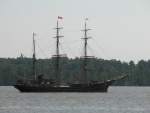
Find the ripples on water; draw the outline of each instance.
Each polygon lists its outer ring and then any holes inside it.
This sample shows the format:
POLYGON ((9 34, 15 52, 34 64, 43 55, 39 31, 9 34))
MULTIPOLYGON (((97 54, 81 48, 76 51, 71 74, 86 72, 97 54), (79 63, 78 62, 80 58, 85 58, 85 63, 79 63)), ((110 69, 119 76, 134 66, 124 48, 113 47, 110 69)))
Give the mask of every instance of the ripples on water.
POLYGON ((108 92, 109 93, 20 93, 19 91, 12 87, 8 86, 0 86, 0 113, 150 113, 150 87, 109 87, 108 92))

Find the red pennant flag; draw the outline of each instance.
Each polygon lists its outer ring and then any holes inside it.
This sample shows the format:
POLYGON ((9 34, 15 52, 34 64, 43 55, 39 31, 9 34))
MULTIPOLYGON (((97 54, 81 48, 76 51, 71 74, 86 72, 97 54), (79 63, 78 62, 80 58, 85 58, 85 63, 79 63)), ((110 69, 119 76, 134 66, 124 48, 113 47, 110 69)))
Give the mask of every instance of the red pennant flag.
POLYGON ((58 15, 58 19, 63 19, 63 17, 59 16, 58 15))

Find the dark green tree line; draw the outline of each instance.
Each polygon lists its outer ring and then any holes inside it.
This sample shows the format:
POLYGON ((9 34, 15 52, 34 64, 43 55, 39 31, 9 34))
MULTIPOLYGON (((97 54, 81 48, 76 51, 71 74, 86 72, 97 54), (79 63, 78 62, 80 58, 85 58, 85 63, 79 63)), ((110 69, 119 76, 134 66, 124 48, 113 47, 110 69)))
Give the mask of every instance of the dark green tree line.
MULTIPOLYGON (((132 60, 128 63, 115 60, 92 59, 91 59, 88 62, 88 69, 89 67, 88 74, 88 79, 91 80, 101 80, 112 79, 118 76, 120 76, 126 73, 129 73, 129 75, 126 79, 120 80, 114 83, 114 85, 138 86, 150 86, 150 60, 148 61, 141 60, 136 65, 132 60)), ((0 58, 0 85, 11 85, 15 84, 16 81, 18 76, 21 77, 26 77, 33 78, 32 65, 32 59, 30 58, 0 58)), ((61 83, 65 83, 76 80, 83 80, 83 75, 82 64, 83 60, 79 58, 72 59, 64 58, 60 60, 61 69, 61 83)), ((55 67, 54 69, 55 60, 51 59, 39 59, 37 60, 36 71, 37 75, 43 74, 45 78, 51 78, 55 79, 55 67)))

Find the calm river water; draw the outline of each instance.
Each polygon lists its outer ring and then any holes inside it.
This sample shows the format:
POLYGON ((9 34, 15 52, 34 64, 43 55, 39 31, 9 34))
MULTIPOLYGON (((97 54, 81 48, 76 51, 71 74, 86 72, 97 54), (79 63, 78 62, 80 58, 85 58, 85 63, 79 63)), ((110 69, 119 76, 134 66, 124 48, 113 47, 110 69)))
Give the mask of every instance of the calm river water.
POLYGON ((109 93, 21 93, 17 90, 11 86, 0 86, 0 113, 150 113, 150 87, 109 87, 108 92, 109 93))

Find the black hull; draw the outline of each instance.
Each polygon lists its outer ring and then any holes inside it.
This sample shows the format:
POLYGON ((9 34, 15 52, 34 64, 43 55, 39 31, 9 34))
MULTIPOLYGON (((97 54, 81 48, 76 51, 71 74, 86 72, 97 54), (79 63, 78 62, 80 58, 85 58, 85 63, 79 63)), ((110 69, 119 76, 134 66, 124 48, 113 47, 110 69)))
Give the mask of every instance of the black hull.
POLYGON ((16 85, 13 86, 21 92, 107 92, 108 88, 111 84, 109 81, 108 83, 104 83, 95 85, 84 86, 78 87, 68 87, 70 86, 66 87, 68 86, 64 87, 53 87, 38 85, 35 86, 31 85, 22 85, 24 84, 20 85, 22 84, 18 85, 20 84, 16 85))
POLYGON ((13 86, 21 92, 107 92, 109 86, 117 80, 122 79, 128 76, 129 75, 125 75, 123 76, 122 76, 115 78, 114 79, 101 82, 93 83, 89 85, 79 84, 73 84, 69 86, 59 87, 57 87, 53 86, 53 87, 49 85, 35 84, 37 83, 32 84, 28 84, 18 83, 15 85, 13 86))

